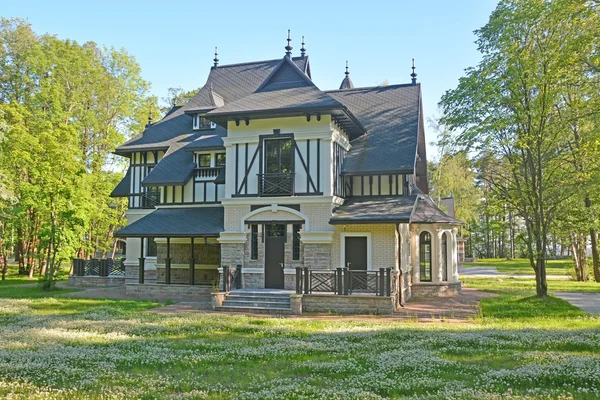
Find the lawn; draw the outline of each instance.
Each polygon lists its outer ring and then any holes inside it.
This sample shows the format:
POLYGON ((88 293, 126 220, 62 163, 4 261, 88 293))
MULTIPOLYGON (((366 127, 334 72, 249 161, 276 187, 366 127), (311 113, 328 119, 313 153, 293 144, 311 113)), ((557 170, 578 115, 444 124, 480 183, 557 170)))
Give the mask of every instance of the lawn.
MULTIPOLYGON (((0 396, 14 399, 79 398, 152 399, 156 398, 235 399, 371 399, 394 398, 449 399, 551 398, 597 399, 600 395, 600 319, 590 317, 559 299, 538 300, 530 297, 530 290, 496 284, 493 290, 501 294, 498 298, 484 300, 481 318, 462 324, 423 324, 384 320, 375 323, 297 318, 244 317, 213 314, 160 314, 143 312, 157 304, 151 302, 70 299, 68 291, 44 293, 35 288, 9 287, 0 290, 0 396)), ((468 285, 492 286, 479 280, 468 285)))
MULTIPOLYGON (((531 267, 528 259, 514 259, 510 260, 502 259, 488 259, 482 258, 473 263, 464 263, 462 267, 496 267, 499 273, 510 274, 526 274, 531 275, 535 273, 531 267)), ((573 259, 562 259, 560 260, 547 260, 547 275, 571 275, 571 271, 573 270, 573 259)))
MULTIPOLYGON (((13 263, 9 263, 5 280, 0 280, 0 291, 3 286, 16 285, 30 284, 38 282, 39 276, 36 274, 33 278, 29 279, 28 275, 18 275, 18 266, 13 263)), ((67 278, 64 271, 58 278, 58 280, 63 280, 67 278)))

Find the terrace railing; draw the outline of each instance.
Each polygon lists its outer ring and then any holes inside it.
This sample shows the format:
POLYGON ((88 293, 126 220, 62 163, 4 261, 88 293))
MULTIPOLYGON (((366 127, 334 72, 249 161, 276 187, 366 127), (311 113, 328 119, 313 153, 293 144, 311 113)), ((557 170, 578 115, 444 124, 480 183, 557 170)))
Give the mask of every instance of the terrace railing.
POLYGON ((198 178, 216 178, 224 167, 218 166, 220 167, 203 167, 195 168, 195 177, 198 178))
POLYGON ((295 173, 268 173, 266 174, 258 174, 259 184, 259 196, 287 196, 294 195, 294 187, 295 173))
POLYGON ((375 271, 363 271, 351 270, 348 268, 338 268, 334 270, 311 270, 306 267, 298 267, 296 270, 296 294, 308 294, 320 292, 332 293, 339 295, 366 294, 373 294, 377 296, 391 296, 393 287, 392 284, 391 268, 381 268, 375 271))
POLYGON ((113 276, 125 276, 125 267, 123 259, 112 259, 73 259, 73 276, 100 276, 104 277, 113 276))

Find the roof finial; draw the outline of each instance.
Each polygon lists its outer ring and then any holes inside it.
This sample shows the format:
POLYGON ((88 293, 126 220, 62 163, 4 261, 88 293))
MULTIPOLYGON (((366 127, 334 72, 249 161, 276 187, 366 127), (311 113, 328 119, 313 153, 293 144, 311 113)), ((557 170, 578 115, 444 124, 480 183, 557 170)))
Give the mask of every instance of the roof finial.
POLYGON ((217 68, 218 66, 219 59, 218 56, 218 50, 216 46, 215 48, 215 58, 213 59, 214 63, 214 64, 213 68, 217 68))
POLYGON ((289 28, 288 30, 288 36, 287 41, 288 43, 286 47, 285 48, 286 52, 286 56, 291 58, 292 51, 293 47, 291 45, 291 33, 289 28))
POLYGON ((150 105, 150 107, 147 126, 148 127, 152 125, 152 105, 150 105))
POLYGON ((304 58, 306 54, 306 52, 304 36, 302 36, 302 46, 300 50, 301 52, 301 57, 304 58))
POLYGON ((346 60, 346 68, 345 75, 348 76, 349 74, 348 60, 347 62, 346 60))
POLYGON ((417 81, 417 75, 415 71, 415 66, 414 57, 412 60, 412 72, 410 75, 412 80, 412 84, 415 85, 416 85, 417 81))

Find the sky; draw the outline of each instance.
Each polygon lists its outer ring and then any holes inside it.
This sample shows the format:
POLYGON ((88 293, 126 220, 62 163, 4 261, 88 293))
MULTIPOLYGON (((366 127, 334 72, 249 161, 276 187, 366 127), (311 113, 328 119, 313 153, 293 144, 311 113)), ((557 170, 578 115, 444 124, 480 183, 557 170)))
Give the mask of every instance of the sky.
MULTIPOLYGON (((181 87, 186 90, 198 88, 204 84, 214 58, 214 47, 218 45, 220 65, 279 58, 284 56, 288 28, 292 33, 293 56, 300 55, 301 37, 305 36, 313 81, 322 90, 337 89, 344 77, 345 61, 349 62, 350 75, 355 87, 374 86, 387 80, 391 84, 410 83, 411 59, 415 59, 418 82, 422 85, 425 119, 439 115, 437 104, 445 91, 454 88, 467 67, 476 65, 480 59, 473 31, 485 25, 496 4, 497 0, 433 0, 357 1, 305 0, 300 2, 238 1, 156 1, 106 0, 99 2, 55 0, 51 1, 27 0, 12 1, 2 0, 0 4, 0 16, 27 19, 38 34, 48 33, 80 42, 93 41, 101 45, 126 49, 140 64, 143 78, 151 83, 151 92, 160 98, 166 97, 168 88, 181 87)), ((426 127, 427 142, 434 142, 436 134, 431 127, 426 127)), ((429 159, 435 157, 436 149, 428 145, 429 159)))

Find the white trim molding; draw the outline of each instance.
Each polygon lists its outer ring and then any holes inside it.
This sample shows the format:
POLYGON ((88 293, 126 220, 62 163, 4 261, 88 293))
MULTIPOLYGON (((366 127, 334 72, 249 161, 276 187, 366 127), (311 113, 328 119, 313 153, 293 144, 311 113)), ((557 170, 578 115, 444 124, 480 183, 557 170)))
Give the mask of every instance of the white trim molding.
POLYGON ((219 238, 217 239, 219 243, 223 244, 224 243, 246 243, 247 239, 247 234, 244 232, 221 232, 219 238))
POLYGON ((300 239, 301 243, 306 244, 328 244, 333 242, 333 238, 334 232, 322 232, 314 231, 312 232, 300 231, 300 239))
POLYGON ((258 214, 266 212, 267 213, 276 213, 279 211, 289 213, 294 215, 300 219, 298 220, 304 220, 305 230, 309 231, 309 220, 308 216, 294 209, 276 204, 275 203, 268 206, 262 207, 248 213, 241 218, 241 226, 240 231, 245 231, 245 225, 253 221, 248 221, 249 219, 258 214))
POLYGON ((344 268, 346 263, 345 258, 345 237, 367 237, 367 270, 370 271, 372 270, 372 249, 371 232, 340 232, 340 267, 344 268))

